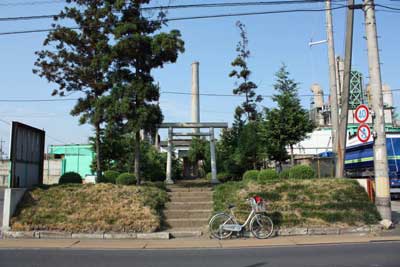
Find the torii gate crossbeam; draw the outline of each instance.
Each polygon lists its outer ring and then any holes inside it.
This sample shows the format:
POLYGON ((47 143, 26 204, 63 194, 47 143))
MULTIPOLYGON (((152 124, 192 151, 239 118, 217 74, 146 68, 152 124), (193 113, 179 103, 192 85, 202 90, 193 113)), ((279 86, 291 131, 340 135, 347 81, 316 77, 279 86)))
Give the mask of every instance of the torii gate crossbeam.
POLYGON ((216 157, 215 148, 215 143, 214 128, 228 128, 228 123, 209 122, 197 123, 189 122, 187 123, 163 123, 158 127, 161 128, 168 129, 168 141, 167 158, 166 177, 165 184, 173 184, 174 182, 172 178, 172 162, 173 140, 173 136, 209 136, 210 138, 211 169, 212 176, 211 183, 214 184, 220 183, 217 178, 216 157), (207 128, 210 130, 207 132, 177 133, 173 132, 174 128, 182 129, 183 128, 194 128, 199 129, 203 128, 207 128))

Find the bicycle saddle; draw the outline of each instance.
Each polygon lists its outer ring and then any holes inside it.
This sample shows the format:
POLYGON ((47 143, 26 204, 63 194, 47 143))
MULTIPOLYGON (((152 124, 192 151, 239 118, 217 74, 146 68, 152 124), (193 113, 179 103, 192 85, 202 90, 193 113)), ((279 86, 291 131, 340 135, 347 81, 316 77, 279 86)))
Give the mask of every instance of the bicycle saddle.
POLYGON ((229 204, 228 207, 228 209, 232 209, 236 207, 235 205, 231 204, 229 204))

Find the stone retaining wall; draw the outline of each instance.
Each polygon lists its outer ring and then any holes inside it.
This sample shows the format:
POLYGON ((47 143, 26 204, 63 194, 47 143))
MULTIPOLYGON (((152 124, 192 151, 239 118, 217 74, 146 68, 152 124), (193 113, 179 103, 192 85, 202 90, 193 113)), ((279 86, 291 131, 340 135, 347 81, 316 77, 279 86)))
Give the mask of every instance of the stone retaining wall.
MULTIPOLYGON (((16 239, 22 238, 33 239, 140 239, 144 240, 157 239, 170 239, 171 235, 169 232, 143 233, 110 233, 106 232, 90 233, 74 233, 68 232, 46 231, 29 231, 25 232, 21 231, 5 231, 3 234, 3 238, 16 239)), ((314 228, 310 227, 306 228, 284 228, 275 230, 274 236, 296 236, 307 235, 311 236, 320 235, 333 235, 356 234, 368 234, 381 232, 383 229, 381 225, 370 225, 370 226, 339 228, 314 228)), ((252 236, 250 232, 244 232, 243 237, 250 237, 252 236)))

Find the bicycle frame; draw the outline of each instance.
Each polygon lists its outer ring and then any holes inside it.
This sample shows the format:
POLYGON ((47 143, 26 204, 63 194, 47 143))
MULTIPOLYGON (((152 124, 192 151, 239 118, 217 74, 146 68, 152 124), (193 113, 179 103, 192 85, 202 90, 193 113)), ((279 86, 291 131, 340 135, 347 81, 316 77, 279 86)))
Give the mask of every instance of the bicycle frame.
POLYGON ((252 209, 245 222, 243 223, 245 224, 240 224, 237 220, 232 210, 231 209, 231 214, 229 215, 229 219, 231 219, 236 223, 234 224, 226 224, 226 222, 222 224, 221 225, 223 230, 230 231, 240 232, 243 228, 247 226, 247 225, 256 213, 253 209, 252 209))

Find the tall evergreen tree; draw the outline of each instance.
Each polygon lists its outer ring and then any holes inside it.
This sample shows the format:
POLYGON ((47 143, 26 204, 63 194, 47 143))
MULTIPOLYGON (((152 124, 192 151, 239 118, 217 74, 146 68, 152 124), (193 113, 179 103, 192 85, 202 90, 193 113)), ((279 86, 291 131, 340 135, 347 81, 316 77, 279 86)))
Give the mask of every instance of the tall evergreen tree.
POLYGON ((141 9, 142 5, 150 3, 150 0, 136 0, 134 1, 115 1, 114 10, 120 14, 115 28, 113 32, 114 34, 116 43, 114 47, 113 52, 116 57, 116 61, 114 65, 113 80, 114 84, 113 93, 113 98, 115 118, 119 118, 119 121, 123 123, 124 131, 129 131, 134 133, 135 141, 135 155, 134 164, 137 183, 141 184, 140 169, 140 144, 141 140, 140 131, 149 132, 154 132, 157 124, 161 124, 163 117, 160 109, 156 102, 160 99, 159 87, 154 81, 150 71, 156 68, 161 68, 167 63, 175 63, 179 53, 184 52, 184 43, 178 30, 172 30, 167 33, 160 32, 163 22, 163 13, 159 13, 159 20, 151 20, 143 15, 141 9))
POLYGON ((276 160, 280 162, 284 160, 286 156, 285 147, 289 145, 291 152, 291 164, 294 165, 293 145, 305 139, 308 133, 309 133, 315 128, 312 122, 309 118, 308 112, 301 106, 299 97, 298 96, 298 83, 291 79, 285 65, 283 64, 275 75, 276 77, 276 82, 274 85, 274 89, 279 93, 273 96, 273 101, 277 103, 277 108, 266 111, 266 122, 267 146, 268 154, 276 160))
POLYGON ((80 116, 80 124, 89 123, 94 127, 97 159, 96 166, 97 176, 100 177, 102 170, 100 144, 101 126, 104 121, 104 114, 105 102, 102 96, 113 86, 108 75, 113 59, 110 41, 110 35, 116 20, 113 11, 112 1, 94 0, 66 0, 69 5, 54 18, 53 30, 49 32, 44 42, 46 49, 36 52, 37 58, 33 72, 59 86, 53 91, 52 95, 64 96, 68 93, 80 92, 80 97, 70 113, 75 116, 80 116), (58 22, 73 21, 78 29, 71 29, 58 22))
POLYGON ((240 40, 238 43, 236 50, 238 53, 237 57, 233 60, 231 64, 235 69, 230 72, 229 77, 234 77, 237 79, 237 83, 241 83, 232 91, 236 95, 245 95, 245 101, 241 105, 236 108, 235 113, 241 120, 242 115, 245 114, 247 115, 247 120, 250 121, 256 120, 257 116, 257 103, 262 101, 262 95, 256 95, 255 90, 258 86, 250 80, 251 72, 248 67, 247 62, 250 56, 250 51, 248 48, 248 41, 246 29, 245 25, 239 21, 236 24, 240 32, 240 40))

